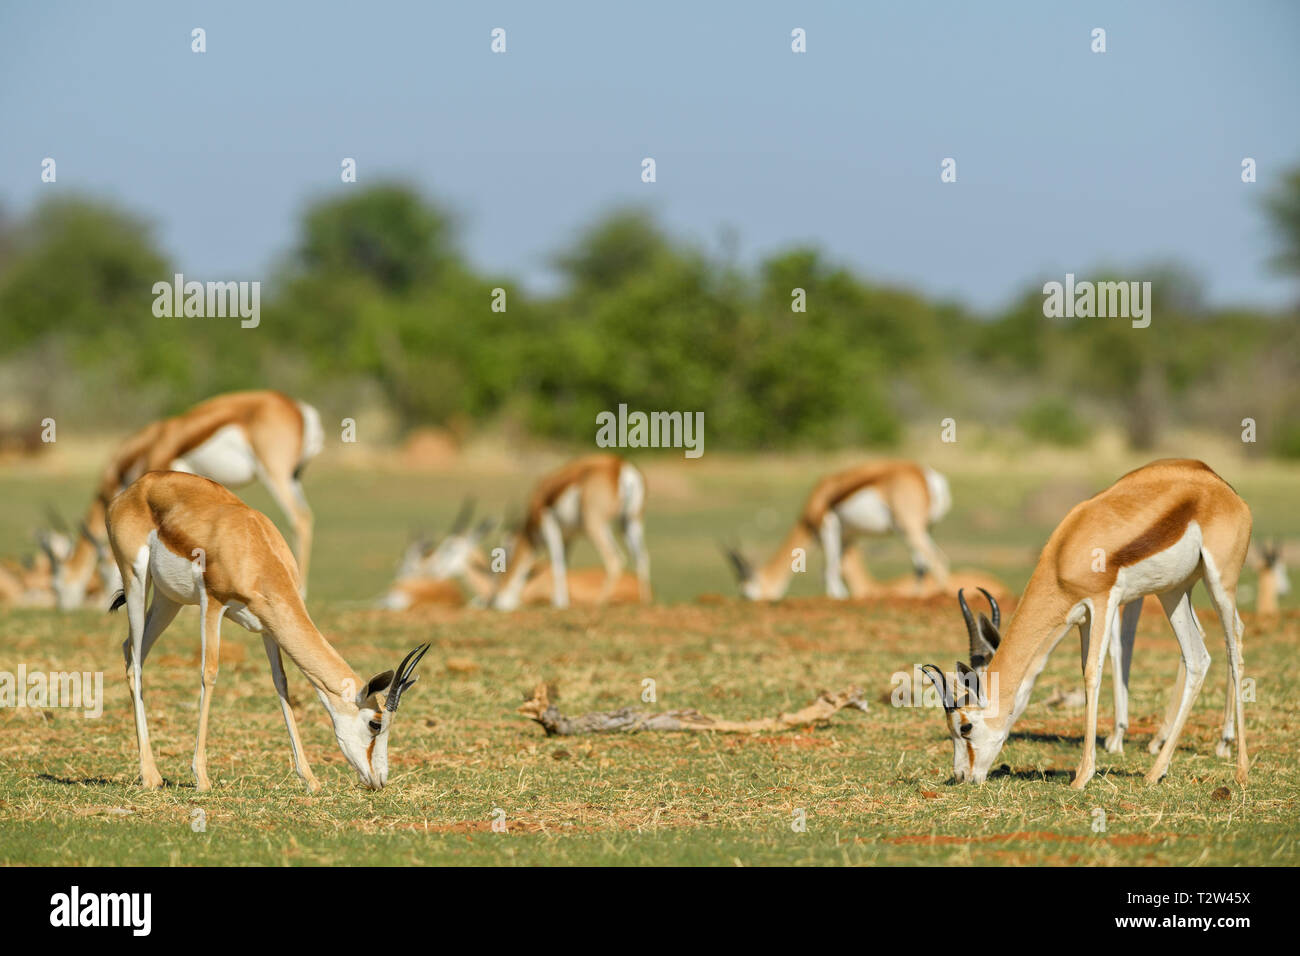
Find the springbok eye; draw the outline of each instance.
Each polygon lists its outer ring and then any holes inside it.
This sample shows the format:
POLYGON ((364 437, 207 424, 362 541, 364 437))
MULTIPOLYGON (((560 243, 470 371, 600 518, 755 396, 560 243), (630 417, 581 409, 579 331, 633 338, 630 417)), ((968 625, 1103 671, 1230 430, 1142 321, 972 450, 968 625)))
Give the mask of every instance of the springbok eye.
POLYGON ((972 724, 968 722, 960 725, 959 729, 960 733, 963 737, 968 736, 972 729, 972 724))
POLYGON ((376 734, 382 730, 383 725, 381 720, 377 719, 373 719, 368 722, 368 725, 371 731, 376 734))

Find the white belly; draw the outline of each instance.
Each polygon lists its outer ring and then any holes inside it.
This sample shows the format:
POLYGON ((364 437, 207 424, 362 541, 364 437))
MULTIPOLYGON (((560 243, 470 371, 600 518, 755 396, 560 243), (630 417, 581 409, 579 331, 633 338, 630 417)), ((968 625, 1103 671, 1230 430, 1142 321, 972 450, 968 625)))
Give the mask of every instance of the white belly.
POLYGON ((243 429, 236 425, 227 425, 217 430, 209 439, 172 462, 171 469, 207 477, 227 487, 237 487, 251 483, 257 476, 257 459, 243 429))
POLYGON ((1197 573, 1200 565, 1203 536, 1199 525, 1194 521, 1189 524, 1183 537, 1171 547, 1155 554, 1133 565, 1123 568, 1117 573, 1114 592, 1121 603, 1129 601, 1146 594, 1160 594, 1182 585, 1197 573))
POLYGON ((890 532, 894 526, 892 513, 880 495, 873 489, 868 488, 859 491, 848 497, 835 506, 834 510, 848 532, 862 534, 882 534, 890 532))
POLYGON ((565 531, 570 531, 575 529, 579 526, 581 518, 581 504, 580 489, 574 485, 558 496, 552 505, 551 510, 557 521, 565 531))

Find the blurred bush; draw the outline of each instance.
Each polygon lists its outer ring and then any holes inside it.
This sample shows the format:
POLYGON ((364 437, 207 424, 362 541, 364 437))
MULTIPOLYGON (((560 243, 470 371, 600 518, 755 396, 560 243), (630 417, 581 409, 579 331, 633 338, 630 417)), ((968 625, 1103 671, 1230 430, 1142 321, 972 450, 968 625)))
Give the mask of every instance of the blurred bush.
MULTIPOLYGON (((1151 328, 1134 329, 1123 319, 1046 320, 1041 287, 1032 287, 998 315, 976 317, 960 306, 872 283, 811 248, 790 248, 745 271, 667 235, 644 209, 614 209, 553 256, 561 291, 548 297, 530 294, 506 277, 481 274, 461 254, 452 217, 410 187, 387 183, 314 202, 304 210, 297 239, 264 284, 260 327, 244 331, 236 320, 153 317, 151 286, 174 273, 147 223, 102 201, 78 196, 43 202, 19 221, 0 216, 0 410, 19 419, 57 409, 86 425, 132 424, 181 409, 218 390, 269 386, 300 394, 330 412, 353 413, 359 396, 382 399, 399 425, 508 425, 554 439, 590 443, 597 413, 625 402, 631 409, 704 411, 710 448, 889 446, 908 422, 937 422, 957 408, 965 418, 1017 425, 1034 441, 1079 445, 1091 434, 1066 395, 1078 395, 1124 424, 1134 447, 1148 447, 1164 424, 1185 423, 1235 430, 1244 416, 1259 418, 1261 442, 1277 453, 1298 454, 1296 315, 1204 308, 1197 276, 1165 264, 1093 276, 1153 281, 1154 313, 1151 328), (806 311, 791 310, 795 289, 803 289, 806 311), (504 290, 506 311, 492 311, 496 289, 504 290)), ((1272 198, 1280 229, 1294 222, 1298 199, 1272 198)), ((252 278, 186 275, 189 280, 252 278)))

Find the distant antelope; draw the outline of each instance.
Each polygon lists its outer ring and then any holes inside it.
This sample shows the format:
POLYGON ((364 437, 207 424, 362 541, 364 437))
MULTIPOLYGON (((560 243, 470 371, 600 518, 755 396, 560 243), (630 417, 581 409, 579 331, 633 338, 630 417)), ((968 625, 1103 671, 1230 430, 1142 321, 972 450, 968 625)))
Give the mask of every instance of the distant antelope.
POLYGON ((845 570, 851 575, 860 568, 860 558, 851 549, 859 536, 900 533, 910 550, 919 592, 921 579, 930 572, 941 589, 947 587, 947 563, 927 530, 951 509, 951 497, 945 477, 915 462, 895 460, 873 462, 827 476, 815 484, 796 523, 767 562, 755 569, 735 547, 727 550, 744 596, 751 600, 777 600, 784 595, 793 573, 793 553, 797 548, 806 551, 813 541, 820 543, 824 552, 826 593, 833 598, 848 598, 851 592, 844 579, 845 570))
POLYGON ((918 582, 914 575, 906 575, 883 581, 875 581, 862 567, 860 576, 855 576, 858 572, 849 572, 849 562, 846 554, 845 577, 849 583, 851 596, 855 598, 894 597, 911 597, 928 598, 940 596, 956 597, 962 590, 981 591, 997 600, 1010 600, 1013 596, 1005 584, 993 575, 975 570, 955 570, 949 572, 946 586, 941 588, 932 577, 927 577, 918 582))
POLYGON ((164 470, 195 473, 235 489, 259 479, 292 524, 297 558, 306 587, 313 529, 312 515, 300 482, 302 470, 323 448, 324 435, 318 413, 311 406, 274 391, 252 391, 220 395, 203 402, 183 414, 151 424, 127 440, 102 473, 98 489, 83 522, 83 532, 70 556, 55 563, 54 586, 59 608, 67 609, 81 605, 98 563, 109 595, 119 587, 115 568, 103 546, 105 512, 114 496, 146 472, 164 470))
POLYGON ((261 633, 290 740, 295 769, 310 791, 320 787, 308 764, 289 699, 281 652, 287 654, 316 690, 331 719, 338 746, 368 788, 380 789, 388 779, 387 740, 401 695, 415 680, 413 670, 430 645, 426 643, 410 652, 395 673, 389 670, 363 682, 312 622, 302 601, 300 572, 282 536, 268 517, 246 506, 220 484, 198 476, 174 472, 147 472, 111 502, 106 516, 110 544, 125 588, 113 607, 126 603, 130 632, 123 649, 138 741, 142 783, 151 789, 163 785, 150 746, 142 692, 142 668, 149 651, 183 605, 198 605, 200 612, 201 675, 198 729, 192 767, 199 791, 208 789, 206 742, 209 708, 219 665, 220 625, 224 614, 251 632, 261 633), (152 583, 154 596, 145 616, 146 588, 152 583))
MULTIPOLYGON (((452 581, 459 581, 469 593, 474 604, 482 607, 490 604, 503 576, 492 571, 481 543, 495 523, 486 519, 472 529, 468 527, 470 510, 468 503, 462 510, 451 531, 435 546, 424 540, 412 541, 400 562, 398 576, 378 603, 383 609, 398 610, 434 606, 460 606, 466 602, 465 594, 452 581)), ((583 605, 600 603, 605 589, 605 571, 601 568, 568 568, 565 574, 571 603, 583 605)), ((554 580, 549 563, 533 566, 521 595, 520 605, 537 605, 551 603, 554 591, 554 580)), ((641 601, 640 582, 635 575, 623 572, 608 595, 608 603, 637 603, 641 601)))
POLYGON ((644 537, 643 514, 646 486, 640 471, 617 455, 599 454, 576 459, 541 479, 531 495, 522 528, 514 535, 504 580, 492 599, 492 607, 509 611, 521 605, 530 575, 542 550, 548 555, 552 572, 552 603, 557 607, 567 607, 570 603, 566 558, 568 542, 580 532, 588 536, 601 557, 605 574, 597 603, 605 603, 613 594, 624 567, 610 524, 617 521, 636 570, 641 600, 650 601, 649 560, 644 537))
POLYGON ((47 555, 43 552, 24 562, 7 559, 0 561, 0 604, 28 607, 51 607, 54 603, 50 563, 47 555))
POLYGON ((1289 593, 1290 587, 1286 566, 1279 543, 1275 540, 1259 548, 1259 555, 1252 563, 1258 574, 1256 605, 1256 612, 1261 618, 1276 619, 1279 614, 1279 597, 1289 593))
POLYGON ((1229 680, 1220 753, 1235 739, 1237 781, 1244 785, 1249 770, 1240 693, 1242 624, 1236 609, 1236 591, 1251 532, 1251 511, 1233 489, 1201 461, 1168 459, 1154 462, 1125 475, 1109 488, 1072 509, 1050 537, 1005 633, 985 616, 975 623, 964 607, 972 656, 971 665, 958 663, 959 683, 951 689, 943 672, 932 664, 923 668, 940 693, 954 747, 954 778, 982 783, 1016 721, 1028 704, 1033 685, 1053 649, 1073 626, 1078 628, 1083 648, 1085 704, 1084 749, 1072 786, 1081 790, 1094 774, 1099 688, 1108 648, 1119 679, 1115 680, 1116 730, 1121 739, 1127 720, 1127 675, 1143 596, 1157 594, 1178 640, 1181 654, 1180 672, 1165 722, 1151 749, 1160 751, 1146 779, 1153 784, 1164 775, 1210 664, 1204 633, 1191 605, 1190 591, 1202 579, 1219 616, 1227 649, 1229 680))

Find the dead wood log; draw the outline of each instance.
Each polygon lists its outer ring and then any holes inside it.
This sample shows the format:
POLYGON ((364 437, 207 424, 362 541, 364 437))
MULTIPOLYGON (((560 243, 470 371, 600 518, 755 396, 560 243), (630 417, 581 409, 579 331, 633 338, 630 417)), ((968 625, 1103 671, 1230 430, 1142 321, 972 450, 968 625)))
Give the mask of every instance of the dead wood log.
POLYGON ((861 688, 854 688, 835 694, 823 692, 811 703, 798 711, 747 721, 731 721, 708 716, 694 709, 653 712, 627 707, 605 712, 594 712, 575 717, 565 717, 550 700, 552 691, 544 682, 535 687, 532 696, 516 711, 540 724, 549 737, 597 733, 656 731, 709 731, 727 733, 751 733, 787 730, 808 725, 825 725, 835 713, 845 708, 869 709, 861 688))

